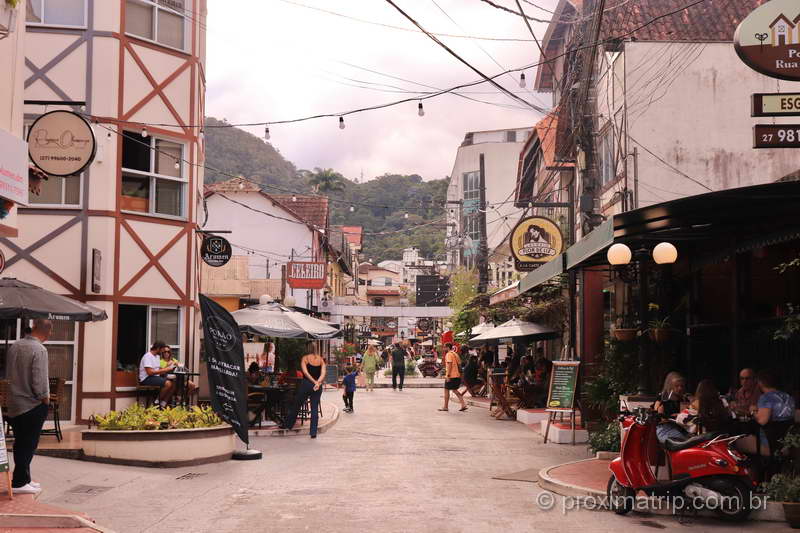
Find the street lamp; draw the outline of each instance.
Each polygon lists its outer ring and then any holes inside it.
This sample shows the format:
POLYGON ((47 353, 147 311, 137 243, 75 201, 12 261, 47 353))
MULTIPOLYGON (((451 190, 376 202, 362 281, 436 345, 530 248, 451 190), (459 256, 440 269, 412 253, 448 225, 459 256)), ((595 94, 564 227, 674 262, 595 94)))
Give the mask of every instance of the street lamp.
MULTIPOLYGON (((634 252, 626 245, 621 243, 616 243, 607 250, 607 258, 610 264, 616 266, 628 265, 635 256, 638 266, 639 300, 639 339, 638 360, 639 380, 637 391, 640 396, 645 396, 648 392, 646 339, 645 335, 646 323, 646 317, 649 310, 648 293, 648 267, 651 254, 647 248, 643 246, 634 252)), ((662 242, 655 246, 652 252, 652 259, 657 264, 662 265, 676 263, 678 256, 678 251, 672 243, 662 242)))

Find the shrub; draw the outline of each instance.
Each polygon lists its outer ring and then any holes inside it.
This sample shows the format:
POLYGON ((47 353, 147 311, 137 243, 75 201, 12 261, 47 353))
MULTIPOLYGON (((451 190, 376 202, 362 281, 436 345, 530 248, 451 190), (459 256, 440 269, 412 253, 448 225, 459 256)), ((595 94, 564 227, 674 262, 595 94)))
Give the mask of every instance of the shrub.
POLYGON ((169 429, 185 429, 215 427, 223 423, 210 406, 204 407, 193 407, 189 409, 181 407, 173 407, 162 409, 155 407, 145 408, 138 404, 134 405, 122 411, 112 411, 104 415, 94 414, 93 418, 99 429, 112 431, 117 430, 140 430, 147 431, 169 429))
POLYGON ((593 452, 603 451, 616 452, 620 452, 620 430, 618 422, 610 422, 602 430, 590 432, 589 437, 589 445, 593 452))
POLYGON ((766 493, 769 499, 776 502, 800 502, 800 477, 792 476, 784 474, 777 474, 772 477, 770 481, 761 485, 761 490, 766 493))

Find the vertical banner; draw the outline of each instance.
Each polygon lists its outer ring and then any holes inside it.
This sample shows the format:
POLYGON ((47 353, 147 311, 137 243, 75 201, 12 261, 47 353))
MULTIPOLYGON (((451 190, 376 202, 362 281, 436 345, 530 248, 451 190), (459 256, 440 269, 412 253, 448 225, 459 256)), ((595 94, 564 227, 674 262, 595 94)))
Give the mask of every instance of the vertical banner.
POLYGON ((200 298, 205 354, 207 365, 212 407, 221 418, 232 426, 242 441, 248 444, 247 388, 245 374, 243 344, 237 323, 224 308, 201 293, 200 298))

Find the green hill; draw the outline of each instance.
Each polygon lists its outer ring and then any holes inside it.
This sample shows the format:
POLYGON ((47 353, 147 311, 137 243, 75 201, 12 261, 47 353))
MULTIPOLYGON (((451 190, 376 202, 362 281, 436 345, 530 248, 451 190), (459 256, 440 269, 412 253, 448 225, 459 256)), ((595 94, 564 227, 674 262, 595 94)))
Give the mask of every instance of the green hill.
MULTIPOLYGON (((443 259, 445 231, 444 220, 447 179, 424 181, 420 175, 388 174, 360 183, 344 178, 344 190, 327 193, 332 201, 331 225, 361 225, 365 232, 363 256, 365 260, 379 261, 402 258, 402 248, 417 246, 426 259, 443 259), (414 229, 409 228, 432 222, 436 223, 414 229), (385 235, 369 235, 377 232, 392 232, 385 235), (407 228, 408 232, 397 232, 407 228)), ((206 128, 206 165, 233 174, 242 175, 265 185, 268 193, 270 185, 306 194, 311 190, 305 178, 299 177, 296 166, 285 159, 272 145, 253 135, 237 128, 206 128)), ((225 180, 229 177, 207 169, 206 184, 225 180)), ((226 123, 211 117, 206 119, 207 126, 226 123)))

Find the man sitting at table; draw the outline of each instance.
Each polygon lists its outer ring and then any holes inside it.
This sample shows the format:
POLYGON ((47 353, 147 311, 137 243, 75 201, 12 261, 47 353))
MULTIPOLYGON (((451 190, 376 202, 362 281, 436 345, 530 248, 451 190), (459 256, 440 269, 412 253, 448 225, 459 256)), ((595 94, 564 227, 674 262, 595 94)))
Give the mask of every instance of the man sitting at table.
POLYGON ((174 363, 162 368, 160 354, 168 347, 163 341, 155 341, 150 350, 143 355, 140 362, 139 371, 139 381, 140 385, 149 386, 156 386, 160 387, 158 399, 160 407, 165 408, 175 391, 174 381, 166 379, 166 374, 173 372, 176 369, 174 363))
POLYGON ((738 415, 742 416, 750 414, 756 407, 762 392, 757 384, 754 370, 750 368, 743 368, 739 374, 740 388, 736 391, 734 403, 734 409, 738 415))

